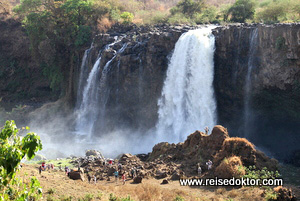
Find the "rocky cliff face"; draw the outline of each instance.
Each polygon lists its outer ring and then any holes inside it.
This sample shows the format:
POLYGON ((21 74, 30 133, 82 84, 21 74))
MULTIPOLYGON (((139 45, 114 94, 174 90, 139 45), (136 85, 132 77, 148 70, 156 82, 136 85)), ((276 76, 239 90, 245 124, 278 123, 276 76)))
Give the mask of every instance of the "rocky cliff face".
MULTIPOLYGON (((190 27, 171 27, 167 26, 147 27, 128 27, 118 26, 104 34, 99 35, 95 39, 96 52, 104 48, 104 46, 113 42, 116 36, 123 38, 108 49, 102 52, 102 57, 100 66, 101 70, 113 56, 113 53, 118 51, 125 44, 127 45, 124 51, 116 56, 110 64, 106 86, 108 90, 107 102, 105 108, 105 117, 104 122, 97 124, 99 125, 104 123, 109 130, 117 125, 133 128, 150 128, 155 125, 157 118, 157 112, 158 108, 157 103, 158 98, 160 97, 166 70, 168 65, 168 56, 170 56, 176 42, 182 33, 190 29, 190 27)), ((92 67, 93 62, 91 62, 90 67, 92 67)))
POLYGON ((266 25, 234 26, 220 27, 215 30, 216 41, 215 62, 215 77, 214 84, 218 107, 219 121, 231 130, 235 135, 244 136, 248 131, 250 139, 256 144, 268 148, 279 156, 284 157, 282 150, 296 149, 298 146, 295 141, 299 141, 298 128, 300 106, 299 102, 300 92, 300 41, 300 24, 282 24, 270 26, 266 25), (248 125, 245 124, 246 97, 248 97, 250 113, 248 119, 248 125), (250 92, 248 95, 246 88, 250 81, 250 92), (257 35, 256 38, 252 37, 256 31, 257 35), (247 82, 247 75, 249 79, 247 82))
MULTIPOLYGON (((274 153, 279 146, 280 152, 296 149, 295 141, 300 140, 297 134, 300 106, 299 100, 300 96, 300 24, 286 24, 282 25, 235 25, 215 28, 213 32, 216 40, 215 63, 215 75, 214 84, 217 101, 218 119, 219 123, 225 125, 233 135, 244 136, 246 132, 248 137, 257 145, 269 148, 274 153), (281 145, 273 140, 280 139, 285 135, 290 135, 281 145), (249 118, 244 114, 247 109, 249 118)), ((107 44, 113 42, 116 35, 123 39, 102 53, 101 70, 119 49, 126 43, 127 45, 124 51, 116 56, 111 62, 106 83, 108 95, 105 110, 104 123, 109 130, 116 126, 147 129, 154 127, 157 120, 157 101, 160 96, 168 63, 168 58, 171 54, 177 41, 181 34, 197 27, 167 26, 145 27, 118 27, 112 29, 108 33, 97 36, 94 42, 95 46, 90 68, 95 60, 98 53, 107 44)), ((76 80, 74 86, 76 90, 76 80)))

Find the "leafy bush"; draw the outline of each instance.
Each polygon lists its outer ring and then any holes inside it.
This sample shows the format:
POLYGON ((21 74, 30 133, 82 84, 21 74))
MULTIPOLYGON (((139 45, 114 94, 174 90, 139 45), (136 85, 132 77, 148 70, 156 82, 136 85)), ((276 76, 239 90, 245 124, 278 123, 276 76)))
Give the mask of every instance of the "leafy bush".
POLYGON ((195 0, 197 1, 191 0, 181 0, 177 5, 170 10, 171 14, 174 15, 177 13, 181 13, 188 17, 193 17, 195 14, 200 13, 204 6, 204 2, 201 0, 195 0))
POLYGON ((184 201, 184 198, 178 195, 177 195, 174 200, 175 201, 184 201))
POLYGON ((299 22, 300 20, 300 15, 299 17, 300 9, 300 1, 296 0, 273 0, 275 1, 266 0, 261 3, 259 9, 257 9, 256 20, 256 21, 270 24, 274 23, 283 22, 299 22))
POLYGON ((262 179, 260 180, 267 179, 274 179, 279 177, 280 175, 278 171, 270 171, 265 167, 261 170, 257 170, 255 166, 250 166, 245 168, 246 172, 246 173, 243 177, 243 178, 256 179, 262 179))
POLYGON ((246 21, 246 19, 253 19, 255 11, 255 4, 254 0, 237 0, 229 10, 229 12, 231 15, 231 21, 236 22, 240 22, 242 23, 246 21))
POLYGON ((216 23, 218 22, 217 17, 217 11, 216 7, 212 6, 207 8, 203 11, 203 12, 197 15, 195 21, 198 24, 216 23))
POLYGON ((173 24, 192 24, 194 23, 191 19, 184 16, 185 15, 181 13, 177 13, 177 14, 170 16, 169 20, 168 18, 168 23, 173 24))
MULTIPOLYGON (((6 122, 0 133, 0 194, 0 201, 9 200, 36 200, 41 197, 42 191, 39 181, 34 177, 31 178, 29 185, 23 184, 21 180, 16 177, 16 173, 19 169, 21 160, 26 157, 31 160, 35 156, 36 152, 42 149, 42 145, 39 137, 34 133, 27 133, 27 135, 23 137, 18 135, 19 131, 16 126, 14 121, 6 121, 6 122)), ((27 126, 26 129, 30 129, 27 126)))
POLYGON ((278 37, 276 40, 276 48, 277 50, 281 50, 285 45, 285 38, 281 36, 282 37, 278 37))
POLYGON ((55 193, 55 189, 51 188, 47 190, 47 193, 50 194, 54 194, 55 193))
POLYGON ((265 199, 268 201, 272 201, 277 199, 277 195, 276 192, 269 187, 265 190, 264 195, 265 199))
POLYGON ((109 197, 109 201, 135 201, 133 200, 132 200, 130 196, 123 198, 119 198, 113 194, 111 193, 109 197))
POLYGON ((134 15, 132 13, 128 12, 123 12, 120 16, 123 21, 124 24, 128 24, 132 22, 134 15))

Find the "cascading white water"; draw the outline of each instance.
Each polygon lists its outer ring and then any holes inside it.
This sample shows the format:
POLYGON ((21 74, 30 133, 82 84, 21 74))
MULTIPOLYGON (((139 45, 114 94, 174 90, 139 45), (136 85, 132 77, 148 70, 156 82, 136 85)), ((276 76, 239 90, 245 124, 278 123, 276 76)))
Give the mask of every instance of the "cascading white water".
POLYGON ((249 38, 250 46, 248 60, 248 67, 246 76, 244 89, 245 93, 244 98, 244 137, 249 138, 249 128, 251 119, 250 102, 250 94, 252 86, 251 76, 252 72, 255 67, 255 62, 254 62, 256 51, 257 53, 258 34, 258 30, 256 27, 251 33, 249 38))
MULTIPOLYGON (((116 52, 111 60, 109 60, 103 68, 101 75, 100 80, 98 81, 100 70, 100 65, 102 53, 101 51, 98 58, 92 68, 87 79, 86 84, 82 92, 77 92, 83 96, 76 101, 81 101, 78 108, 76 112, 76 123, 75 128, 76 134, 83 135, 89 137, 91 136, 93 130, 94 124, 98 117, 99 113, 103 113, 103 109, 106 106, 100 106, 101 109, 99 111, 99 105, 106 104, 107 95, 105 90, 105 86, 108 70, 109 72, 109 67, 112 61, 114 60, 118 53, 124 51, 126 45, 122 45, 124 46, 117 52, 116 52), (99 100, 99 94, 103 95, 102 96, 101 100, 99 100)), ((111 48, 116 43, 122 41, 116 37, 114 42, 106 46, 104 50, 111 48)), ((85 64, 85 57, 84 56, 81 68, 88 68, 85 64)), ((81 73, 83 70, 81 69, 81 73)))
POLYGON ((86 83, 87 77, 89 73, 88 70, 88 66, 90 57, 90 53, 93 48, 94 48, 93 43, 92 43, 90 48, 86 50, 85 51, 82 61, 80 69, 79 80, 77 90, 77 98, 76 107, 77 109, 80 105, 82 101, 82 97, 83 89, 86 83))
POLYGON ((215 39, 211 31, 213 27, 209 27, 196 30, 192 30, 185 33, 180 37, 175 46, 175 49, 168 67, 166 81, 165 79, 161 97, 158 102, 159 109, 158 112, 158 122, 156 126, 158 141, 163 141, 176 142, 181 141, 186 138, 187 135, 197 130, 202 130, 207 126, 212 129, 216 122, 216 103, 214 95, 213 83, 214 75, 214 64, 213 59, 215 47, 215 39))

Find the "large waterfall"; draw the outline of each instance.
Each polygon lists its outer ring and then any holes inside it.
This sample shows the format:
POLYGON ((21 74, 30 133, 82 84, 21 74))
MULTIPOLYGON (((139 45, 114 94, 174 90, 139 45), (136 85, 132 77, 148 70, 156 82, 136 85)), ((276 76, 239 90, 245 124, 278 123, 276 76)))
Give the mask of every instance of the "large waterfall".
POLYGON ((184 140, 187 135, 197 130, 203 130, 207 125, 211 130, 216 122, 216 103, 214 95, 213 83, 214 75, 214 64, 213 60, 215 45, 215 39, 211 32, 212 27, 195 30, 192 30, 185 33, 180 37, 175 46, 175 49, 168 67, 166 80, 165 80, 160 100, 158 101, 159 109, 158 113, 159 117, 157 125, 157 134, 158 140, 165 140, 171 142, 176 142, 184 140))

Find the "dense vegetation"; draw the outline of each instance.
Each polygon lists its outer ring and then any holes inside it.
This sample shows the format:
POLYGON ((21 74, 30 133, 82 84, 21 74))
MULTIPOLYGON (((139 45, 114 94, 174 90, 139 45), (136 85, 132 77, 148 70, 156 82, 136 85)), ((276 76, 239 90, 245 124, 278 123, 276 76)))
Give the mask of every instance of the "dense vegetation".
POLYGON ((20 135, 24 130, 28 130, 28 127, 24 128, 21 130, 17 129, 14 121, 7 121, 1 129, 0 136, 0 198, 1 201, 16 200, 35 200, 41 197, 42 191, 41 191, 39 182, 36 178, 32 177, 30 181, 27 183, 16 177, 16 173, 19 169, 21 160, 25 158, 32 159, 35 155, 36 152, 42 149, 41 139, 34 133, 29 133, 22 137, 20 135))

